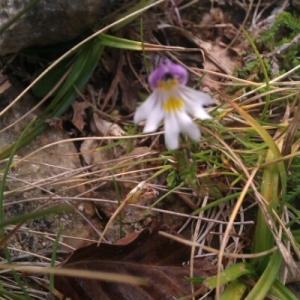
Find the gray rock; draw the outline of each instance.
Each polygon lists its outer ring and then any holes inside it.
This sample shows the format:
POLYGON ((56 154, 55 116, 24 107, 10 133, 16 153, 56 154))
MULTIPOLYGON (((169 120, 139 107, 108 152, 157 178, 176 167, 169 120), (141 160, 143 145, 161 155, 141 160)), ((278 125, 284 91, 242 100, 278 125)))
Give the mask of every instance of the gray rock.
MULTIPOLYGON (((53 238, 58 231, 60 224, 64 226, 63 234, 75 238, 98 239, 99 235, 89 223, 92 217, 84 214, 86 201, 75 201, 74 197, 85 192, 84 186, 79 187, 73 182, 67 182, 72 178, 72 174, 82 167, 76 148, 72 142, 68 142, 42 149, 10 169, 6 183, 6 188, 4 198, 4 213, 6 219, 29 213, 44 205, 58 205, 68 203, 74 210, 55 215, 48 215, 44 217, 26 222, 18 232, 10 240, 9 245, 16 249, 20 249, 36 253, 43 251, 50 251, 53 246, 53 238)), ((43 133, 17 152, 13 162, 17 162, 34 151, 55 142, 64 140, 70 137, 62 130, 53 127, 46 129, 43 133)), ((4 129, 31 109, 37 101, 28 94, 18 102, 0 118, 0 130, 4 129)), ((42 108, 39 108, 17 124, 0 134, 0 151, 18 139, 29 120, 42 113, 42 108)), ((0 93, 0 111, 18 95, 25 88, 17 81, 13 80, 9 88, 4 93, 0 93)), ((82 246, 81 241, 74 243, 73 238, 61 238, 61 240, 75 248, 82 246)), ((0 169, 4 168, 6 161, 1 161, 0 169)), ((12 228, 7 228, 8 232, 12 228)), ((17 251, 13 254, 18 255, 17 251)))
MULTIPOLYGON (((51 45, 72 40, 88 29, 93 27, 105 16, 110 12, 114 10, 119 3, 123 0, 40 0, 32 9, 25 14, 15 23, 4 32, 0 37, 0 55, 16 52, 26 47, 51 45)), ((31 0, 0 0, 0 28, 10 20, 28 4, 31 0)))

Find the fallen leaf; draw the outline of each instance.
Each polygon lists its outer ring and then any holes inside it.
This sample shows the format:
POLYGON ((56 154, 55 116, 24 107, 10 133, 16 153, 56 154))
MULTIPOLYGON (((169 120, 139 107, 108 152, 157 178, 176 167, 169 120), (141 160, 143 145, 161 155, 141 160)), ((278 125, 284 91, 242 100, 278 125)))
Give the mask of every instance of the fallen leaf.
POLYGON ((133 189, 129 192, 126 198, 128 200, 128 204, 131 203, 137 203, 142 199, 151 199, 156 197, 159 193, 154 188, 150 186, 144 181, 142 181, 133 189))
MULTIPOLYGON (((190 282, 185 279, 189 276, 189 267, 182 264, 190 259, 190 247, 171 240, 159 235, 158 231, 151 232, 151 229, 146 229, 138 234, 120 241, 116 244, 102 244, 98 248, 96 243, 77 250, 60 266, 67 268, 107 272, 119 274, 133 275, 147 280, 148 285, 142 286, 138 286, 113 282, 82 279, 70 277, 55 276, 55 288, 61 292, 65 297, 69 297, 73 300, 92 299, 106 300, 139 299, 152 300, 165 299, 163 300, 173 299, 187 295, 191 292, 190 282)), ((206 278, 215 274, 216 268, 206 260, 203 259, 198 261, 194 269, 194 276, 204 277, 206 278), (201 261, 203 261, 203 269, 202 266, 201 261)), ((203 288, 207 293, 207 289, 202 284, 195 284, 195 289, 203 288)), ((169 231, 166 227, 159 230, 169 231)))
MULTIPOLYGON (((122 136, 126 135, 126 133, 119 125, 105 120, 101 118, 95 113, 94 113, 92 118, 91 121, 90 126, 93 133, 97 136, 107 136, 116 137, 116 140, 119 140, 122 136)), ((134 146, 134 142, 129 142, 125 141, 119 145, 115 146, 109 150, 114 152, 114 157, 119 159, 120 155, 121 155, 125 153, 128 148, 129 145, 134 146)), ((107 141, 107 143, 111 143, 111 141, 107 141)))
POLYGON ((102 136, 114 136, 119 137, 125 135, 126 133, 120 126, 111 122, 105 120, 101 118, 95 113, 93 115, 93 122, 91 125, 92 130, 94 134, 102 136))
POLYGON ((54 117, 47 119, 45 122, 49 124, 51 126, 59 130, 63 130, 63 122, 65 120, 61 117, 54 117))
POLYGON ((83 102, 75 101, 72 105, 73 111, 73 115, 72 122, 76 128, 82 132, 83 134, 83 130, 86 124, 86 111, 85 111, 90 105, 88 102, 84 101, 83 102))
POLYGON ((7 76, 3 75, 0 73, 0 94, 4 93, 11 85, 11 84, 7 78, 7 76))
POLYGON ((131 113, 134 112, 137 106, 137 102, 138 96, 137 88, 133 86, 132 79, 129 80, 127 76, 126 78, 126 73, 121 73, 120 79, 119 83, 122 91, 122 108, 127 111, 131 113))

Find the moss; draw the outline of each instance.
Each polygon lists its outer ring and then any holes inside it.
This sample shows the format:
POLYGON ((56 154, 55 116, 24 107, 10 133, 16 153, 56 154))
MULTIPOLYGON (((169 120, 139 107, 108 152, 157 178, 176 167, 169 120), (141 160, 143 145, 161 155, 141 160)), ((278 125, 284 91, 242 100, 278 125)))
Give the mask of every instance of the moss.
MULTIPOLYGON (((279 48, 285 44, 290 44, 293 39, 300 33, 300 17, 294 13, 285 11, 276 15, 275 21, 273 25, 270 29, 261 31, 260 36, 256 38, 255 42, 261 54, 266 54, 275 50, 273 49, 279 48)), ((287 49, 281 53, 275 54, 270 58, 265 56, 263 60, 269 75, 271 77, 277 76, 299 65, 300 63, 300 59, 298 58, 300 50, 300 42, 289 45, 287 49), (274 67, 276 63, 277 67, 274 67)), ((247 78, 254 75, 259 78, 263 78, 261 67, 258 58, 245 63, 244 67, 237 71, 235 75, 243 78, 247 78)), ((298 75, 300 75, 300 71, 296 71, 298 75)))

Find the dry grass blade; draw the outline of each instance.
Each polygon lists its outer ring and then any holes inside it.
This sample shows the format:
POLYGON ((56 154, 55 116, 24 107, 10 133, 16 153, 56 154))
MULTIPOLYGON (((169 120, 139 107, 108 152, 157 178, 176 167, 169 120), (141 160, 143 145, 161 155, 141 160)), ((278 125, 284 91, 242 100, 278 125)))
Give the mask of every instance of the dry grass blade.
POLYGON ((220 297, 220 280, 222 265, 222 258, 223 254, 229 234, 230 231, 233 225, 233 222, 240 208, 248 190, 251 184, 253 184, 253 180, 256 173, 258 171, 260 162, 258 162, 256 168, 254 168, 247 181, 240 196, 235 205, 231 213, 228 224, 225 231, 218 256, 218 268, 217 279, 216 298, 219 299, 220 297))
POLYGON ((68 276, 73 277, 102 280, 106 280, 114 282, 133 284, 140 285, 146 285, 147 281, 141 278, 133 276, 127 275, 122 275, 103 272, 90 271, 82 270, 58 268, 52 268, 33 266, 26 266, 15 264, 1 264, 0 267, 1 270, 13 270, 28 273, 33 273, 50 274, 68 276))
MULTIPOLYGON (((220 250, 209 247, 203 244, 195 243, 185 239, 169 234, 165 232, 160 231, 159 234, 166 237, 174 240, 184 244, 187 245, 202 248, 206 251, 215 254, 219 255, 220 254, 220 250)), ((223 257, 234 258, 241 258, 239 259, 248 258, 256 258, 265 256, 272 253, 277 250, 276 246, 268 250, 259 253, 247 254, 239 254, 227 252, 223 252, 222 255, 223 257)))
MULTIPOLYGON (((277 37, 264 45, 254 33, 252 37, 257 57, 261 52, 260 59, 247 60, 244 54, 253 51, 237 24, 245 24, 252 18, 252 27, 269 14, 284 7, 285 3, 258 1, 254 6, 254 1, 221 4, 192 1, 187 3, 160 0, 97 31, 64 54, 16 98, 16 94, 0 114, 3 118, 40 78, 64 60, 66 73, 59 82, 53 81, 53 90, 44 98, 42 79, 36 86, 42 100, 32 111, 42 104, 68 75, 70 64, 64 58, 78 50, 77 58, 83 50, 88 59, 90 45, 102 42, 103 49, 86 87, 70 85, 77 99, 71 110, 60 119, 51 120, 49 130, 59 134, 52 140, 45 138, 44 142, 15 156, 7 177, 8 187, 4 193, 3 209, 9 219, 16 212, 22 216, 24 206, 31 211, 45 202, 57 206, 64 204, 72 208, 72 213, 46 220, 32 220, 25 224, 5 226, 6 236, 0 244, 8 244, 14 260, 21 258, 14 266, 3 261, 3 277, 10 276, 12 269, 27 275, 33 273, 41 273, 27 278, 50 284, 41 274, 54 274, 57 280, 63 279, 76 294, 83 286, 97 297, 105 299, 102 286, 110 285, 110 291, 120 293, 114 299, 124 299, 130 284, 144 284, 132 288, 134 300, 142 292, 140 299, 157 292, 153 299, 166 299, 160 293, 162 289, 154 284, 156 280, 168 290, 174 286, 179 293, 171 297, 193 299, 213 297, 207 293, 207 288, 220 300, 232 299, 241 290, 240 299, 260 299, 276 297, 281 291, 283 300, 289 299, 285 281, 287 270, 280 269, 282 257, 295 276, 299 269, 292 256, 291 251, 300 257, 297 247, 299 240, 299 213, 297 207, 300 159, 299 140, 300 110, 298 100, 300 67, 296 51, 290 68, 276 70, 276 66, 282 67, 284 59, 281 53, 269 57, 277 49, 283 49, 287 59, 298 38, 289 38, 288 47, 278 48, 277 37), (157 124, 157 132, 141 134, 143 123, 134 124, 133 115, 136 108, 150 93, 149 75, 155 68, 161 54, 189 71, 188 86, 208 92, 215 100, 216 106, 204 109, 213 117, 209 121, 193 120, 203 135, 199 141, 181 139, 181 148, 174 151, 167 148, 164 142, 164 124, 157 124), (66 258, 66 253, 75 250, 61 268, 48 268, 51 254, 40 249, 36 251, 19 245, 27 236, 48 248, 55 242, 55 230, 52 224, 65 224, 65 230, 60 238, 56 264, 66 258), (172 228, 172 234, 163 230, 139 253, 141 242, 124 248, 125 240, 117 241, 124 236, 133 241, 132 232, 156 229, 166 225, 172 228), (156 265, 157 261, 139 264, 139 259, 150 259, 152 254, 169 259, 181 247, 186 249, 175 271, 169 264, 156 265), (117 32, 112 27, 137 15, 151 7, 141 21, 136 19, 127 27, 117 32), (204 280, 197 265, 199 261, 209 263, 209 268, 215 271, 204 280), (156 247, 160 238, 167 240, 174 248, 156 247), (43 159, 44 153, 60 158, 59 162, 43 159), (50 169, 34 178, 35 170, 50 169), (181 266, 183 256, 190 266, 181 266), (124 274, 137 275, 141 282, 124 274), (179 276, 175 278, 166 275, 165 271, 179 276), (183 283, 184 289, 180 290, 177 281, 183 283), (203 279, 206 286, 197 286, 203 279), (59 135, 68 130, 69 136, 59 135), (178 236, 175 232, 181 232, 185 238, 178 236), (143 186, 150 188, 143 194, 143 186), (63 162, 72 162, 67 167, 63 162), (40 227, 32 226, 36 221, 40 227)), ((0 132, 12 129, 20 120, 6 123, 0 132)), ((294 31, 284 23, 279 26, 279 33, 294 31)), ((57 108, 53 105, 43 116, 57 108)), ((148 2, 154 0, 142 0, 139 4, 148 2)), ((67 297, 68 291, 59 297, 67 297)), ((77 68, 72 74, 78 76, 77 68)), ((43 66, 46 61, 37 61, 43 66)), ((74 299, 80 299, 80 292, 74 299)), ((17 60, 12 61, 19 67, 17 60)), ((51 72, 44 79, 50 78, 51 72)))

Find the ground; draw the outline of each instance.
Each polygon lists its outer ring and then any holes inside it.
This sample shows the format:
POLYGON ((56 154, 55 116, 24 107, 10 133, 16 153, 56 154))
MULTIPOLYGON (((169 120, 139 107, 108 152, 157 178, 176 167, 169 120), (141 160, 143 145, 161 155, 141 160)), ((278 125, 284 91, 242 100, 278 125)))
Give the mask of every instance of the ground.
MULTIPOLYGON (((300 110, 297 97, 299 82, 297 7, 283 0, 273 4, 263 1, 182 1, 178 2, 166 1, 154 7, 121 29, 114 28, 75 50, 50 71, 18 102, 12 102, 44 70, 65 53, 64 45, 43 54, 37 47, 13 56, 4 56, 0 87, 2 117, 1 122, 1 170, 10 165, 9 173, 3 175, 5 186, 1 193, 2 213, 8 220, 50 207, 57 208, 54 214, 24 220, 14 233, 16 220, 5 226, 6 244, 14 261, 25 251, 23 262, 32 266, 49 266, 49 258, 61 271, 71 267, 81 270, 128 274, 143 278, 156 278, 160 285, 153 283, 141 289, 126 285, 77 280, 83 271, 71 272, 71 277, 61 277, 67 289, 56 283, 56 289, 74 299, 91 296, 97 299, 122 299, 129 295, 146 299, 164 299, 201 297, 223 299, 232 298, 230 288, 242 290, 240 299, 264 299, 270 297, 293 299, 290 293, 297 295, 297 285, 289 282, 299 281, 299 213, 296 202, 299 194, 297 167, 300 110), (161 126, 156 133, 142 135, 143 126, 133 124, 133 113, 151 92, 147 78, 162 55, 186 67, 189 73, 188 86, 208 92, 216 103, 206 109, 214 119, 196 122, 202 133, 201 141, 192 142, 183 137, 180 150, 174 151, 166 149, 161 126), (24 143, 8 163, 6 159, 14 150, 10 145, 20 138, 24 143), (36 121, 23 137, 24 127, 35 117, 36 121), (227 281, 218 281, 218 274, 225 269, 227 281), (185 277, 192 277, 196 283, 190 284, 185 277), (74 249, 78 249, 67 260, 63 261, 74 249), (9 103, 13 103, 11 110, 4 111, 9 103), (172 236, 183 244, 172 241, 172 236)), ((31 286, 30 294, 33 299, 44 299, 53 282, 44 283, 45 277, 27 276, 25 283, 31 286)), ((9 276, 1 283, 9 291, 17 291, 21 288, 15 282, 15 289, 6 286, 12 280, 9 276)), ((112 281, 127 282, 132 279, 114 275, 112 281)), ((101 279, 100 272, 88 275, 101 279)), ((54 296, 63 299, 56 290, 54 296)), ((93 30, 101 30, 103 23, 93 30)), ((4 250, 3 259, 9 261, 4 250)))

